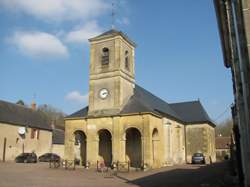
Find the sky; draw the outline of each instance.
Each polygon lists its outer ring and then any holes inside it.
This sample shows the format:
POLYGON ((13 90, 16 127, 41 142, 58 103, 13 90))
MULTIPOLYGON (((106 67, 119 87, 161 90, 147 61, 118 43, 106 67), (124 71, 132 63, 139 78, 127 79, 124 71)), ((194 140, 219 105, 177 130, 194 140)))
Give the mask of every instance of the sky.
POLYGON ((211 0, 191 0, 179 1, 161 0, 153 1, 131 0, 52 0, 27 0, 23 1, 17 0, 0 0, 0 100, 16 102, 21 98, 28 106, 34 99, 38 105, 46 104, 56 107, 67 114, 71 114, 87 105, 88 101, 89 59, 89 46, 88 39, 111 29, 112 21, 112 2, 114 2, 114 25, 116 29, 125 32, 137 45, 135 55, 136 83, 170 103, 181 102, 199 99, 212 119, 219 123, 230 117, 230 111, 229 107, 233 102, 232 84, 230 71, 224 66, 214 7, 211 0))

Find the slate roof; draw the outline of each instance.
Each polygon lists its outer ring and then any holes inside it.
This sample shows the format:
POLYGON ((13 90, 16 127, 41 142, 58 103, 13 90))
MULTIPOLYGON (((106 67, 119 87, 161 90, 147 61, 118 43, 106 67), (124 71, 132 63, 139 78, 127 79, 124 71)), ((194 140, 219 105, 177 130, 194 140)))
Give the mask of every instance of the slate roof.
POLYGON ((72 114, 67 116, 66 118, 71 118, 86 117, 88 114, 88 106, 87 106, 82 109, 74 113, 72 113, 72 114))
POLYGON ((0 100, 0 122, 7 123, 13 125, 27 126, 30 127, 47 130, 52 130, 50 125, 49 123, 44 116, 40 112, 32 110, 31 108, 28 108, 24 106, 0 100))
MULTIPOLYGON (((180 119, 180 118, 175 111, 173 111, 167 103, 161 99, 157 97, 148 91, 137 85, 135 85, 134 91, 134 95, 130 98, 128 102, 124 107, 120 113, 121 114, 139 113, 142 112, 151 112, 161 116, 163 115, 167 115, 172 117, 176 119, 180 119)), ((82 109, 66 117, 66 118, 70 118, 87 117, 88 113, 88 107, 86 107, 82 109)))
POLYGON ((135 85, 134 94, 130 99, 121 112, 121 114, 131 113, 142 112, 151 112, 161 116, 164 115, 170 116, 176 119, 180 119, 180 118, 176 112, 170 107, 168 103, 156 96, 151 93, 143 88, 137 85, 135 85))
POLYGON ((170 104, 170 106, 173 110, 177 112, 177 113, 181 118, 181 120, 187 123, 199 123, 206 122, 211 123, 214 127, 215 125, 208 115, 201 103, 200 101, 190 101, 188 102, 174 103, 170 104))
MULTIPOLYGON (((134 95, 130 99, 121 111, 120 114, 128 114, 146 112, 150 112, 163 117, 171 117, 184 123, 194 124, 203 123, 208 123, 213 126, 215 125, 206 112, 200 101, 193 101, 169 104, 163 100, 141 87, 136 84, 134 90, 134 95)), ((74 118, 83 117, 83 118, 88 116, 88 107, 86 107, 66 117, 67 118, 74 118)))
POLYGON ((128 36, 121 31, 118 31, 114 29, 112 29, 110 30, 105 32, 95 37, 89 39, 89 41, 94 41, 105 38, 112 37, 119 35, 121 36, 128 42, 135 47, 136 47, 136 45, 131 39, 130 40, 128 36))
POLYGON ((215 139, 215 143, 216 149, 229 149, 230 147, 231 142, 231 138, 229 137, 216 137, 215 139))
POLYGON ((63 145, 64 143, 64 134, 65 136, 64 130, 58 129, 53 129, 52 139, 52 143, 54 144, 58 144, 63 145))

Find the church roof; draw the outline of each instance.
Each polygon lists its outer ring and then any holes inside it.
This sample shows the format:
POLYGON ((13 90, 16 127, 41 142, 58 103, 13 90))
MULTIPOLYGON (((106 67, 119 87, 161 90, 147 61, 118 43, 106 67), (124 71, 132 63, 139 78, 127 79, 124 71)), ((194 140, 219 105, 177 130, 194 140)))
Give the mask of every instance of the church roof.
POLYGON ((43 115, 43 114, 39 112, 25 106, 20 105, 4 101, 0 100, 0 122, 1 122, 13 125, 27 126, 33 128, 37 128, 47 130, 52 130, 50 125, 49 123, 43 115))
POLYGON ((231 137, 216 137, 215 140, 215 145, 216 149, 229 149, 231 144, 231 137))
POLYGON ((170 107, 168 103, 156 96, 151 93, 143 88, 137 85, 135 85, 134 94, 130 99, 121 112, 121 114, 131 113, 142 112, 151 112, 161 116, 168 116, 172 117, 176 119, 180 119, 180 118, 176 112, 170 107))
POLYGON ((197 101, 191 101, 187 102, 175 103, 170 104, 170 106, 173 110, 177 112, 177 113, 181 118, 181 120, 187 123, 200 123, 207 122, 211 124, 213 125, 211 126, 216 126, 208 115, 206 111, 199 100, 197 101))
POLYGON ((88 106, 87 106, 83 108, 78 111, 77 111, 66 117, 67 118, 73 118, 86 117, 88 114, 88 106))
POLYGON ((136 45, 131 39, 130 40, 128 36, 121 31, 118 31, 114 29, 112 29, 110 30, 105 32, 95 37, 89 39, 89 41, 96 41, 107 38, 112 37, 119 35, 121 36, 129 43, 133 46, 136 47, 136 45))
MULTIPOLYGON (((121 115, 125 114, 129 114, 145 112, 150 112, 163 117, 171 117, 182 122, 187 123, 193 124, 202 123, 208 123, 213 126, 215 126, 213 122, 210 118, 202 105, 199 101, 192 101, 179 103, 175 103, 169 104, 163 100, 141 87, 135 84, 134 94, 129 100, 120 113, 121 115)), ((76 118, 83 117, 83 118, 88 116, 88 106, 66 117, 69 118, 76 118)))
POLYGON ((58 129, 53 129, 52 138, 52 143, 55 144, 59 144, 63 145, 64 143, 64 134, 65 136, 64 130, 58 129))

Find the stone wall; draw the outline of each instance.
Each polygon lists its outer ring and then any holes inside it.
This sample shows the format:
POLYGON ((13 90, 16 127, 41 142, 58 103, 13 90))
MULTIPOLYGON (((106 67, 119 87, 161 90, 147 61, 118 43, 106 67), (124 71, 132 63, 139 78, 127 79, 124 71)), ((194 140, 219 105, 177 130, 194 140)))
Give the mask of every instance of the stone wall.
POLYGON ((63 160, 64 158, 64 154, 65 146, 62 144, 53 144, 52 147, 52 151, 51 152, 56 154, 59 155, 63 160))
POLYGON ((0 159, 2 162, 3 158, 4 140, 6 137, 6 143, 5 160, 8 161, 13 161, 18 154, 22 153, 24 147, 24 152, 31 152, 33 151, 39 156, 43 154, 51 151, 52 137, 52 133, 51 131, 43 130, 39 129, 39 138, 35 137, 33 140, 31 137, 31 128, 27 128, 27 129, 24 140, 18 133, 18 131, 21 126, 13 125, 4 123, 0 123, 0 159))
POLYGON ((199 152, 203 153, 206 157, 206 163, 214 162, 216 161, 215 144, 215 131, 213 127, 212 128, 209 124, 203 123, 205 124, 194 124, 186 125, 186 146, 187 162, 191 164, 191 159, 193 154, 199 152))
POLYGON ((164 160, 164 149, 163 132, 162 119, 153 115, 149 114, 143 114, 139 115, 118 116, 110 117, 95 118, 85 119, 76 119, 78 120, 70 119, 66 119, 65 124, 65 159, 75 159, 74 146, 74 131, 80 130, 86 134, 87 140, 87 161, 91 163, 91 165, 95 165, 98 159, 100 159, 98 154, 99 138, 98 132, 104 129, 109 131, 112 136, 112 158, 113 162, 119 161, 123 162, 128 160, 128 155, 126 155, 126 134, 129 130, 133 130, 139 132, 140 136, 141 154, 141 164, 150 167, 154 167, 154 168, 163 166, 164 160))
POLYGON ((89 114, 96 116, 100 116, 102 111, 105 115, 113 115, 119 112, 124 105, 133 94, 134 90, 134 47, 125 40, 120 36, 113 37, 115 38, 104 39, 100 41, 91 41, 90 60, 90 76, 89 99, 89 114), (109 48, 109 64, 104 66, 101 62, 102 60, 103 48, 109 48), (102 88, 108 89, 109 94, 106 99, 100 99, 99 93, 102 88), (129 70, 125 68, 125 51, 127 51, 129 56, 129 70))

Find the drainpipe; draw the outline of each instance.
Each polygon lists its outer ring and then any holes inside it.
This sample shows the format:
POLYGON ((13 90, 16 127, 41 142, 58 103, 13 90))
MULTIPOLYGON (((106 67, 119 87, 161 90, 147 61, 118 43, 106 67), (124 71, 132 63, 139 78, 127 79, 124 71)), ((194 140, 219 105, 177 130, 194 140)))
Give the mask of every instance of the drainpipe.
POLYGON ((185 161, 187 164, 187 146, 186 133, 186 124, 184 124, 184 138, 185 152, 185 161))

